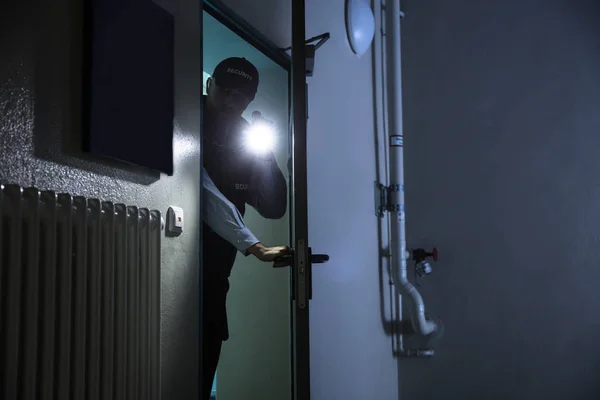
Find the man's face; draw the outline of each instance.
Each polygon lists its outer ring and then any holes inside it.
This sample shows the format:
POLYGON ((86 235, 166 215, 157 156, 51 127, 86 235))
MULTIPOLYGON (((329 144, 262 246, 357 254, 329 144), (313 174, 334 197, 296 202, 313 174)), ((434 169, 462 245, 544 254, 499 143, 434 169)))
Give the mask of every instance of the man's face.
POLYGON ((219 113, 223 117, 240 117, 249 105, 253 99, 249 97, 245 94, 233 89, 219 87, 213 78, 207 78, 207 98, 208 104, 211 108, 219 113))

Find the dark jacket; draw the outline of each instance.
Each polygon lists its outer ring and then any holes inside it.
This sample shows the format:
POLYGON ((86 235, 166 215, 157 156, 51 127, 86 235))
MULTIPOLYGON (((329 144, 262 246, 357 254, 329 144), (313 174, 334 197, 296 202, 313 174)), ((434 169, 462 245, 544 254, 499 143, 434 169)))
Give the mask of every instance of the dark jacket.
MULTIPOLYGON (((261 159, 244 151, 239 142, 240 133, 249 127, 249 123, 241 117, 238 121, 221 122, 212 117, 206 107, 203 121, 203 164, 208 174, 225 197, 234 204, 243 217, 247 204, 253 207, 265 218, 278 219, 285 215, 288 197, 285 178, 271 154, 267 160, 261 159)), ((236 248, 218 235, 204 223, 203 226, 203 329, 219 335, 226 341, 229 337, 226 312, 226 296, 229 289, 229 277, 237 255, 236 248)))

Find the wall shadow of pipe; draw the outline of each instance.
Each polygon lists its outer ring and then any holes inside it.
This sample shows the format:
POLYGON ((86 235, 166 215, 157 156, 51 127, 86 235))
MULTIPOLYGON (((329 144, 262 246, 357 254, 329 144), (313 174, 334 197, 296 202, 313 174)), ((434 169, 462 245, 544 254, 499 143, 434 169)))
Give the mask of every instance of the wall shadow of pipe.
POLYGON ((84 48, 87 40, 84 29, 85 13, 83 2, 75 0, 58 0, 58 2, 41 2, 39 6, 35 39, 36 52, 34 88, 35 92, 33 141, 35 156, 45 160, 79 169, 144 185, 149 185, 160 179, 160 173, 141 167, 83 152, 84 118, 86 104, 83 83, 87 66, 84 48))
MULTIPOLYGON (((401 307, 401 300, 396 291, 391 278, 389 249, 384 242, 384 233, 387 229, 387 219, 374 216, 377 220, 378 254, 378 267, 380 302, 380 315, 382 326, 386 335, 391 336, 391 348, 392 354, 396 355, 401 347, 402 338, 400 329, 402 316, 401 307), (389 315, 386 315, 386 298, 389 305, 389 315)), ((382 40, 377 40, 377 30, 371 53, 372 70, 380 73, 373 73, 372 78, 373 85, 374 139, 376 171, 374 191, 378 184, 386 182, 385 171, 381 166, 382 158, 387 165, 387 158, 385 152, 382 156, 380 150, 380 138, 387 139, 387 130, 385 124, 386 106, 386 92, 383 79, 385 72, 385 66, 383 51, 379 58, 379 53, 376 48, 383 45, 382 40), (382 77, 380 83, 378 75, 382 77)), ((372 0, 372 8, 376 13, 379 8, 376 1, 372 0)))
MULTIPOLYGON (((381 321, 385 333, 391 337, 392 347, 392 355, 397 361, 398 399, 403 398, 404 356, 399 349, 406 349, 431 348, 436 340, 429 337, 422 337, 414 331, 410 319, 411 315, 406 303, 400 295, 391 281, 393 274, 391 270, 390 252, 384 243, 384 229, 388 221, 378 217, 378 241, 379 255, 378 259, 381 321), (386 293, 385 288, 387 284, 389 292, 390 316, 388 320, 385 308, 386 293), (387 283, 385 270, 387 272, 387 283)), ((371 52, 374 114, 374 136, 376 171, 376 183, 388 184, 386 175, 385 180, 381 166, 382 154, 385 159, 384 165, 388 164, 386 148, 387 143, 380 147, 380 140, 387 140, 388 132, 386 124, 387 116, 390 111, 387 107, 387 95, 390 90, 390 83, 385 81, 386 71, 390 69, 389 61, 386 57, 388 46, 382 26, 390 26, 389 16, 385 9, 385 5, 379 1, 371 0, 371 7, 375 14, 376 24, 375 38, 371 52)), ((422 358, 421 362, 425 362, 422 358)))
MULTIPOLYGON (((378 219, 378 237, 379 255, 378 260, 381 322, 385 333, 392 337, 392 352, 395 358, 404 358, 399 349, 414 348, 428 348, 438 341, 435 337, 424 337, 414 330, 411 319, 411 309, 398 292, 392 281, 392 276, 389 244, 383 242, 387 227, 387 217, 378 219), (386 315, 386 297, 390 308, 389 315, 386 315)), ((388 165, 387 140, 389 133, 386 123, 389 110, 387 104, 387 96, 393 88, 389 87, 392 83, 385 80, 386 73, 391 67, 386 56, 389 52, 388 44, 385 40, 385 34, 382 30, 383 24, 390 27, 389 15, 386 11, 384 5, 372 0, 371 5, 376 15, 376 34, 371 54, 373 90, 374 130, 374 137, 376 172, 376 178, 375 185, 389 183, 387 175, 381 165, 388 165), (381 147, 381 140, 385 142, 381 147)))

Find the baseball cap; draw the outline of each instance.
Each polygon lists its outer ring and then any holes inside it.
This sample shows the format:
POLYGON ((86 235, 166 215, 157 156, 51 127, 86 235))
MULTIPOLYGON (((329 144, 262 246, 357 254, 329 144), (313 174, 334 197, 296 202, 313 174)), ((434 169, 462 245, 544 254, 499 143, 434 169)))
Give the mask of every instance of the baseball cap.
POLYGON ((231 57, 220 62, 214 69, 213 77, 218 87, 236 90, 244 94, 253 99, 257 91, 259 80, 259 73, 255 66, 246 59, 238 57, 231 57))

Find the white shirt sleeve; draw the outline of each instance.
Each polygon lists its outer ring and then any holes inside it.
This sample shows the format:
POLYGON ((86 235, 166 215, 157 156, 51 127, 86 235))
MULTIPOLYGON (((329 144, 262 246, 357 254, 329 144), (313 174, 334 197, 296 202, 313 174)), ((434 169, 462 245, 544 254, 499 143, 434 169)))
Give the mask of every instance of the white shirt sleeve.
POLYGON ((260 242, 249 229, 245 224, 241 215, 236 206, 227 199, 219 190, 203 167, 202 169, 203 191, 203 219, 213 231, 233 245, 237 250, 246 255, 248 249, 255 244, 260 242))

